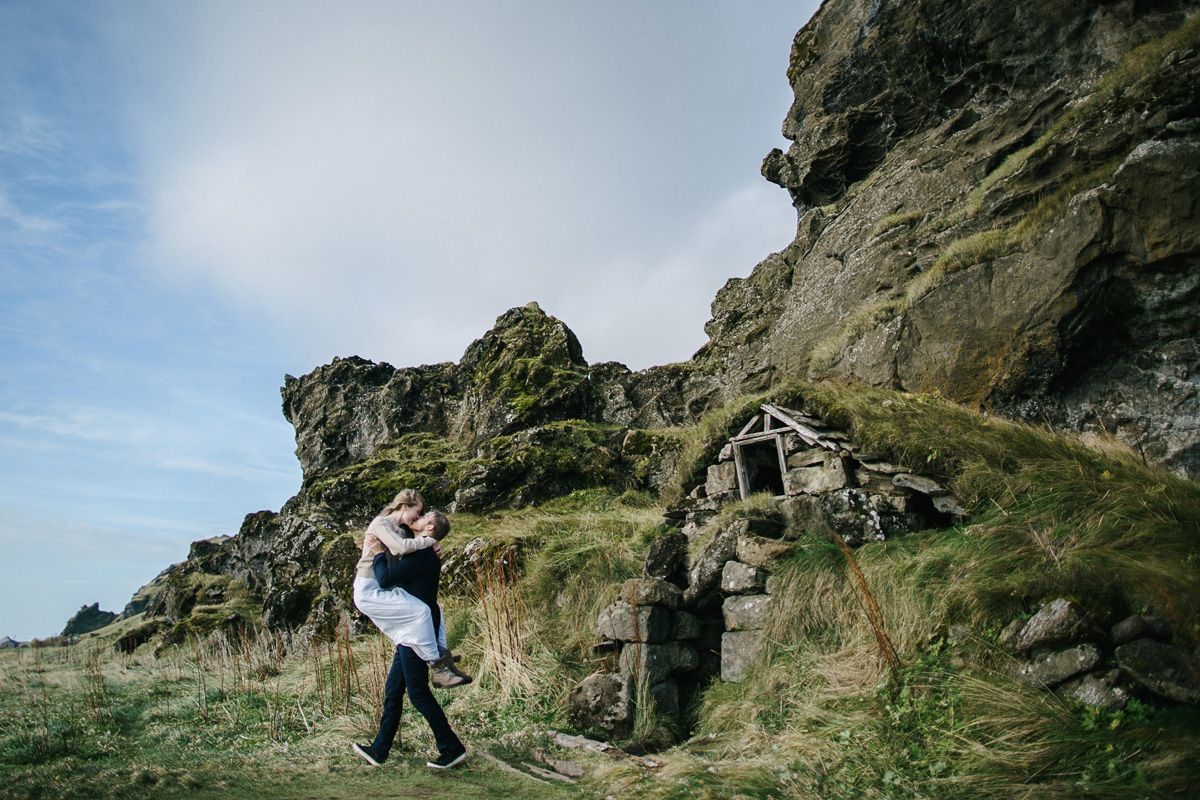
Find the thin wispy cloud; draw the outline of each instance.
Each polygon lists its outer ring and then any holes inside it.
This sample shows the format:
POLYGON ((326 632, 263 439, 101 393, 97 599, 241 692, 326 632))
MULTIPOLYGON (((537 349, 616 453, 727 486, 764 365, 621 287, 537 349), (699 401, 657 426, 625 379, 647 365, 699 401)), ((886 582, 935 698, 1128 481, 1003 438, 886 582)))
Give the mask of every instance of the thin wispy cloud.
POLYGON ((61 221, 21 210, 4 187, 0 185, 0 231, 3 227, 2 223, 6 222, 23 232, 44 234, 60 231, 64 226, 61 221))
POLYGON ((150 439, 154 433, 153 429, 131 415, 110 409, 90 407, 65 408, 51 414, 16 413, 9 411, 0 411, 0 424, 9 424, 23 429, 40 431, 58 436, 94 442, 110 442, 129 443, 144 442, 150 439))

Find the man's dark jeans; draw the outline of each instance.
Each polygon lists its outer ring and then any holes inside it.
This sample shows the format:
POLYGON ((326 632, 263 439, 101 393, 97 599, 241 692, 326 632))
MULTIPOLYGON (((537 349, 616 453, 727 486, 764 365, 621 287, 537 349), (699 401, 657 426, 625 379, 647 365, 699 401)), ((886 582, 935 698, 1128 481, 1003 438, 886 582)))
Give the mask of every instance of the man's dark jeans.
POLYGON ((404 694, 406 689, 413 706, 423 715, 432 730, 440 755, 457 754, 465 749, 451 727, 440 705, 430 690, 428 665, 407 646, 398 645, 387 679, 379 731, 371 747, 373 754, 381 761, 387 758, 395 738, 400 722, 404 694))

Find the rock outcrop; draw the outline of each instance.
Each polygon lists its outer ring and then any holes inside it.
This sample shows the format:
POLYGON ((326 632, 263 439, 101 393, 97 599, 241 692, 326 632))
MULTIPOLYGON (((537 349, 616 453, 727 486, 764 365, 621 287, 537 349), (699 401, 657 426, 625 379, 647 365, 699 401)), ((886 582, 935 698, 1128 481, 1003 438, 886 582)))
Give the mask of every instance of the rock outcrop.
POLYGON ((788 75, 796 97, 782 127, 792 146, 766 156, 762 174, 787 190, 798 213, 798 233, 792 245, 760 263, 748 278, 730 280, 714 300, 708 343, 695 357, 699 383, 730 396, 763 388, 787 376, 836 376, 894 388, 937 393, 961 402, 1071 430, 1112 432, 1158 464, 1190 476, 1200 475, 1200 358, 1196 335, 1200 304, 1200 230, 1195 224, 1200 186, 1200 25, 1195 2, 998 3, 981 0, 921 0, 909 3, 829 0, 794 39, 788 75))
POLYGON ((108 625, 119 616, 115 612, 101 611, 98 603, 82 606, 78 612, 67 622, 61 634, 63 638, 78 636, 88 633, 108 625))
POLYGON ((576 335, 561 321, 545 313, 535 302, 503 313, 489 332, 468 346, 460 362, 400 369, 354 357, 337 359, 300 378, 286 376, 282 391, 284 415, 296 428, 297 454, 307 483, 371 458, 381 447, 407 434, 426 433, 455 441, 471 452, 493 439, 556 422, 575 420, 628 428, 655 428, 682 422, 698 409, 686 407, 684 388, 692 371, 688 365, 668 365, 634 373, 619 363, 588 364, 576 335))

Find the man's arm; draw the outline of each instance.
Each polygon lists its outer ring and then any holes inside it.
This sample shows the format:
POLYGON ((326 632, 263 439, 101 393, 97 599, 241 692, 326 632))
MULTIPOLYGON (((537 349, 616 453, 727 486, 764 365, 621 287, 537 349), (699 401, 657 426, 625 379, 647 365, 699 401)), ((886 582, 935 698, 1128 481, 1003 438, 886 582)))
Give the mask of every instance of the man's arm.
POLYGON ((402 587, 409 581, 438 566, 438 556, 430 550, 421 550, 400 559, 385 551, 376 555, 372 564, 373 572, 382 589, 402 587))

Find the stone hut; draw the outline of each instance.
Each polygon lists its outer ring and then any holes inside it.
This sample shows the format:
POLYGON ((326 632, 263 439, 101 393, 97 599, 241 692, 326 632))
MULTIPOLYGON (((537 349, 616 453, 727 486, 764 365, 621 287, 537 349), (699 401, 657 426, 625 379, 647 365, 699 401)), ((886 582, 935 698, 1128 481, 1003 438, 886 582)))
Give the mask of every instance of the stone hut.
POLYGON ((944 486, 901 465, 889 463, 855 444, 849 434, 801 412, 766 403, 726 444, 707 470, 705 482, 695 486, 680 506, 667 511, 666 520, 675 529, 652 542, 642 578, 626 581, 615 601, 598 616, 596 652, 608 654, 608 667, 588 677, 573 690, 569 703, 573 722, 580 728, 619 739, 631 731, 637 703, 653 700, 657 713, 674 716, 697 689, 716 677, 739 682, 763 651, 763 631, 772 609, 772 570, 804 537, 838 537, 852 546, 926 528, 949 525, 966 512, 944 486), (754 515, 720 514, 723 506, 763 493, 770 494, 779 513, 754 515))

